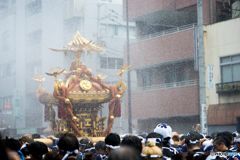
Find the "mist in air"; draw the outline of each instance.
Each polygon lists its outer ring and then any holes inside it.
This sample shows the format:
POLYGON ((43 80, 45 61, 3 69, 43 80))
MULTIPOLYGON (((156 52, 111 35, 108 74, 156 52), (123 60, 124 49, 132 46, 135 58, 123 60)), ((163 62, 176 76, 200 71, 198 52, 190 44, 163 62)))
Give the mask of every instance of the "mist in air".
MULTIPOLYGON (((206 25, 203 36, 209 46, 201 46, 199 38, 199 21, 197 3, 192 1, 178 1, 174 0, 158 1, 150 0, 138 2, 138 0, 128 0, 128 5, 126 5, 127 0, 1 0, 0 5, 0 118, 0 129, 8 135, 17 136, 29 133, 36 133, 45 134, 52 130, 53 121, 59 121, 58 106, 53 103, 50 113, 48 103, 43 104, 39 97, 39 88, 47 95, 53 95, 56 79, 64 81, 66 72, 58 77, 50 76, 46 74, 58 69, 68 71, 75 58, 74 54, 68 51, 56 52, 52 50, 63 50, 78 32, 91 43, 101 46, 103 50, 99 53, 95 52, 83 52, 80 59, 94 77, 102 75, 104 84, 115 86, 120 80, 128 87, 121 98, 121 117, 115 117, 112 130, 121 134, 130 132, 137 133, 150 132, 160 122, 166 122, 179 132, 184 133, 194 125, 200 123, 200 106, 209 106, 229 101, 222 97, 216 89, 218 82, 225 83, 239 81, 238 76, 233 75, 234 69, 220 68, 226 64, 217 64, 235 58, 225 58, 219 55, 220 59, 213 57, 215 62, 207 61, 203 70, 208 81, 204 83, 209 92, 208 100, 205 95, 205 103, 200 103, 202 95, 199 86, 199 47, 206 47, 203 51, 215 50, 211 45, 214 40, 211 36, 218 35, 217 30, 207 26, 223 21, 238 17, 238 11, 233 9, 235 1, 210 2, 203 5, 203 25, 206 25), (125 64, 129 67, 122 77, 116 74, 125 64), (216 71, 219 67, 222 71, 216 71), (217 80, 220 76, 224 77, 217 80)), ((102 103, 98 114, 105 118, 104 126, 106 127, 109 116, 110 108, 107 103, 102 103)), ((214 119, 212 133, 217 129, 214 119)), ((228 102, 235 103, 234 98, 228 102)), ((214 108, 211 113, 216 113, 214 108)), ((233 129, 234 124, 229 128, 233 129)))

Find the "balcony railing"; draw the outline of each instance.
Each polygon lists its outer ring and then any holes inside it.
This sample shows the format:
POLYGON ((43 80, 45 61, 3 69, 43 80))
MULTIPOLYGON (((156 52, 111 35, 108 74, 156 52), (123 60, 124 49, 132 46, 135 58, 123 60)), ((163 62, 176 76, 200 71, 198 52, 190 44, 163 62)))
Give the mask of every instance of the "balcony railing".
POLYGON ((237 82, 233 82, 221 83, 216 84, 216 92, 221 95, 226 94, 240 94, 240 81, 235 81, 237 82))
POLYGON ((176 88, 190 86, 194 86, 198 84, 198 81, 196 80, 186 80, 188 81, 183 81, 170 83, 166 83, 154 85, 149 86, 137 87, 137 90, 150 90, 161 89, 172 88, 176 88))
POLYGON ((151 39, 153 38, 162 36, 172 34, 178 32, 180 32, 186 30, 192 29, 196 27, 196 24, 194 23, 192 24, 185 25, 177 27, 176 27, 169 29, 159 32, 154 33, 152 34, 148 34, 140 37, 135 40, 131 41, 134 42, 145 40, 151 39))

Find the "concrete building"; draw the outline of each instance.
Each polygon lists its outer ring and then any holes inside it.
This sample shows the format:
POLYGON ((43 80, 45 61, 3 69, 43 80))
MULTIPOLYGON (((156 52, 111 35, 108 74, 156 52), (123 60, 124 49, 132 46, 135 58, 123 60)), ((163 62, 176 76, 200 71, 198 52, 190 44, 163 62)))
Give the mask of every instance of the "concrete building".
POLYGON ((9 10, 10 6, 15 6, 15 2, 5 2, 5 1, 0 3, 0 8, 1 24, 0 28, 1 34, 0 32, 1 38, 0 54, 1 56, 0 72, 1 90, 0 113, 1 121, 0 119, 1 128, 13 128, 15 124, 15 119, 12 115, 14 114, 13 105, 14 100, 12 95, 15 93, 16 82, 15 79, 16 72, 15 55, 16 57, 15 36, 16 30, 15 26, 16 22, 15 20, 16 14, 15 16, 16 10, 14 9, 10 9, 9 10), (2 85, 4 84, 8 83, 7 84, 9 85, 2 85), (12 24, 8 26, 7 24, 12 24), (9 16, 6 18, 4 17, 9 16))
MULTIPOLYGON (((63 56, 56 56, 47 49, 51 46, 58 46, 63 44, 62 37, 63 26, 62 23, 62 10, 61 5, 63 8, 61 1, 56 2, 56 1, 27 0, 15 1, 5 0, 7 1, 1 1, 1 26, 0 30, 1 40, 4 44, 0 48, 2 57, 0 62, 1 66, 1 89, 0 93, 1 107, 1 127, 12 129, 12 134, 20 134, 28 132, 35 132, 45 126, 43 112, 43 108, 36 99, 35 92, 37 85, 31 78, 36 74, 44 72, 55 66, 63 63, 63 56), (56 5, 61 7, 53 7, 56 5)), ((47 82, 46 87, 50 87, 51 83, 47 82)))
POLYGON ((222 130, 235 131, 238 123, 238 129, 239 131, 240 115, 240 74, 240 36, 240 18, 236 18, 238 19, 234 19, 211 25, 205 26, 205 34, 204 41, 205 49, 206 81, 206 91, 208 111, 208 124, 210 133, 222 130))
MULTIPOLYGON (((98 22, 99 23, 98 32, 98 37, 97 41, 105 46, 105 51, 98 56, 96 72, 108 77, 104 80, 109 84, 116 84, 119 80, 117 73, 120 68, 124 63, 124 52, 126 44, 126 23, 124 20, 122 6, 121 4, 111 3, 106 3, 101 6, 99 13, 100 18, 98 22)), ((125 96, 122 100, 122 117, 115 119, 115 122, 113 126, 113 131, 120 133, 127 133, 127 108, 126 101, 125 96)), ((135 34, 136 28, 133 22, 129 24, 130 35, 130 39, 135 39, 135 34)), ((108 112, 108 108, 105 104, 103 112, 107 117, 108 112)))
MULTIPOLYGON (((150 0, 146 1, 142 0, 128 0, 129 20, 136 23, 137 36, 137 40, 130 42, 130 63, 133 69, 131 73, 132 77, 132 101, 131 103, 133 115, 133 124, 135 132, 150 131, 160 122, 167 122, 176 130, 180 132, 185 132, 192 128, 192 124, 199 123, 199 102, 198 79, 198 68, 196 47, 197 47, 196 25, 197 21, 197 0, 150 0)), ((203 0, 203 20, 205 25, 229 19, 232 17, 231 6, 236 1, 207 0, 203 0)), ((127 2, 124 0, 124 5, 127 2)))

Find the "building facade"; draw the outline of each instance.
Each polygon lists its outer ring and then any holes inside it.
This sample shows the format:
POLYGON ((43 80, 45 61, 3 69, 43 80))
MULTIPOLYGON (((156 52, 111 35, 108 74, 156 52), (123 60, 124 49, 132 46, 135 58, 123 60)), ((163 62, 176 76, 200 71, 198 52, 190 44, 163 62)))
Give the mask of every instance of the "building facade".
POLYGON ((234 19, 211 25, 205 26, 205 33, 204 38, 205 52, 206 84, 206 91, 208 111, 208 119, 209 133, 215 132, 221 130, 236 131, 238 125, 238 129, 239 131, 240 115, 240 88, 239 90, 240 82, 240 45, 239 47, 240 39, 240 27, 240 18, 234 19))
MULTIPOLYGON (((2 57, 0 62, 1 66, 1 89, 0 93, 1 111, 1 128, 6 128, 10 130, 11 134, 35 133, 39 130, 46 126, 43 113, 44 109, 38 101, 36 97, 35 91, 38 85, 31 79, 34 75, 45 72, 59 63, 63 64, 63 57, 61 56, 56 57, 47 49, 51 46, 58 46, 63 44, 62 37, 62 10, 61 5, 63 8, 61 1, 56 2, 51 0, 47 2, 39 0, 26 0, 16 1, 7 0, 1 2, 1 30, 0 28, 1 36, 1 42, 5 43, 0 48, 2 57), (56 5, 61 7, 53 7, 56 5)), ((52 84, 48 82, 45 84, 49 89, 52 84)))
MULTIPOLYGON (((133 69, 131 73, 133 87, 131 88, 132 98, 131 102, 134 130, 137 132, 152 131, 158 122, 167 122, 176 130, 180 132, 185 132, 192 128, 193 124, 199 123, 199 92, 198 88, 197 33, 197 0, 150 0, 146 1, 142 0, 129 0, 128 4, 129 20, 136 23, 137 36, 137 40, 130 42, 130 63, 133 69)), ((203 20, 205 25, 214 23, 232 18, 232 11, 231 13, 232 4, 236 1, 203 0, 203 20)), ((126 0, 123 5, 126 7, 126 0)))

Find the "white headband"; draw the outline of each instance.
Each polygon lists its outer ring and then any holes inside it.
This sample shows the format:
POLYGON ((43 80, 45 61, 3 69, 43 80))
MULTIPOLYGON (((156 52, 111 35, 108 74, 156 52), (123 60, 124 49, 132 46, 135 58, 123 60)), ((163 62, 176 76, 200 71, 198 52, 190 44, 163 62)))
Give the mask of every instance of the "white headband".
POLYGON ((152 155, 140 154, 144 157, 157 158, 159 158, 163 156, 157 155, 152 155))
POLYGON ((235 138, 234 142, 239 143, 240 143, 240 137, 236 137, 238 138, 235 138))
POLYGON ((106 147, 113 149, 117 149, 121 147, 119 146, 115 146, 106 144, 106 147))
POLYGON ((21 146, 20 150, 28 146, 26 145, 29 143, 25 143, 21 146))
POLYGON ((151 142, 158 143, 162 142, 161 138, 147 138, 146 142, 151 142))
POLYGON ((87 152, 92 150, 96 148, 94 147, 89 148, 84 150, 87 151, 87 152))
POLYGON ((195 140, 195 141, 190 140, 189 141, 191 144, 195 144, 199 142, 199 140, 195 140))
POLYGON ((74 153, 77 154, 78 154, 78 150, 77 149, 71 152, 69 151, 68 150, 62 159, 63 160, 65 160, 69 155, 74 153))

